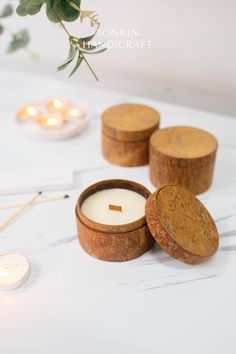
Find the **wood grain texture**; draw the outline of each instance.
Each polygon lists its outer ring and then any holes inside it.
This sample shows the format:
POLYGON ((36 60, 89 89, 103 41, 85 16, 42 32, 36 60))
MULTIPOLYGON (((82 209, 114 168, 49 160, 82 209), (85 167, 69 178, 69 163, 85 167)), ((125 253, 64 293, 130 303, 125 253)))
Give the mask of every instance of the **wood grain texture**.
POLYGON ((152 133, 159 128, 160 120, 160 114, 154 109, 145 105, 133 104, 121 104, 108 108, 102 115, 102 149, 105 159, 114 164, 131 167, 144 165, 148 163, 149 155, 149 139, 152 133))
POLYGON ((195 194, 199 194, 204 192, 211 186, 213 177, 217 148, 218 144, 216 138, 207 132, 200 129, 189 127, 172 127, 157 131, 152 136, 150 140, 150 156, 149 160, 150 164, 150 178, 153 184, 158 187, 162 187, 164 185, 172 184, 182 186, 195 194))
POLYGON ((147 226, 145 216, 132 223, 121 225, 108 225, 97 223, 89 219, 82 213, 81 208, 84 200, 97 191, 112 188, 122 188, 131 190, 136 192, 147 198, 151 194, 146 188, 139 184, 131 181, 123 180, 108 180, 106 181, 102 181, 87 188, 79 197, 76 207, 76 218, 79 241, 82 247, 87 253, 96 258, 107 261, 127 261, 136 258, 149 250, 153 245, 155 241, 151 235, 147 226))
POLYGON ((162 249, 171 256, 182 262, 190 264, 196 264, 201 262, 212 256, 218 250, 219 240, 219 235, 212 217, 204 206, 193 194, 181 187, 175 186, 164 186, 149 197, 146 204, 146 217, 148 226, 151 233, 162 249))
POLYGON ((145 105, 137 104, 126 103, 110 107, 102 113, 102 126, 104 131, 106 135, 113 139, 117 140, 130 142, 147 140, 153 132, 159 127, 160 119, 160 114, 156 110, 151 107, 145 105))
POLYGON ((144 141, 140 142, 131 142, 131 143, 114 140, 108 137, 103 133, 102 140, 102 152, 105 159, 111 163, 117 165, 125 167, 135 167, 140 166, 147 165, 149 161, 149 140, 144 141))

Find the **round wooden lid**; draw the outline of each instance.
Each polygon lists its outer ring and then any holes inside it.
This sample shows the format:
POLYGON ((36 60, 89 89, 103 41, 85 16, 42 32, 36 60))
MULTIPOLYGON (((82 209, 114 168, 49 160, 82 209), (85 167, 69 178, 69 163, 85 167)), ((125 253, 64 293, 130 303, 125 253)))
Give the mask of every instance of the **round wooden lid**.
POLYGON ((137 104, 133 104, 127 103, 113 106, 104 111, 102 115, 102 126, 103 132, 111 138, 117 140, 130 142, 128 141, 140 141, 149 139, 150 135, 159 127, 160 118, 160 114, 156 110, 151 107, 145 105, 137 104))
POLYGON ((203 130, 197 128, 182 126, 176 126, 159 130, 152 135, 150 142, 152 148, 165 155, 178 158, 185 158, 189 159, 194 158, 198 158, 210 155, 216 151, 218 143, 215 137, 209 133, 203 130))
POLYGON ((191 193, 183 188, 178 186, 169 185, 163 187, 148 198, 146 205, 146 218, 148 226, 153 236, 163 250, 176 259, 185 263, 192 264, 197 264, 213 255, 217 251, 219 243, 219 235, 217 229, 213 220, 209 213, 202 203, 191 193))

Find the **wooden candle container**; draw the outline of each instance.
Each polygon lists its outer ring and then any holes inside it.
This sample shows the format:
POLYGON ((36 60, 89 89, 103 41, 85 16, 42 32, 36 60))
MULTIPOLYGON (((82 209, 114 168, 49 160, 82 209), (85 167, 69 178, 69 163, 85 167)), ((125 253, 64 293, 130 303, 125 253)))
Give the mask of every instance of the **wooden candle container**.
POLYGON ((143 186, 134 182, 123 180, 107 180, 95 184, 86 189, 79 197, 76 207, 76 215, 78 235, 79 241, 82 247, 87 253, 96 258, 107 261, 125 261, 133 259, 148 251, 154 245, 154 240, 148 229, 145 216, 131 223, 122 225, 108 225, 97 223, 87 218, 81 211, 81 207, 85 199, 97 191, 106 189, 115 188, 129 189, 138 193, 147 198, 151 193, 143 186))
POLYGON ((162 249, 170 255, 178 260, 188 264, 196 264, 201 262, 212 256, 218 250, 219 240, 219 235, 213 219, 205 207, 192 193, 181 187, 180 186, 165 186, 158 190, 149 197, 146 204, 146 217, 149 228, 153 236, 162 249))
POLYGON ((177 126, 179 127, 172 127, 160 130, 154 133, 150 140, 150 177, 153 184, 159 187, 170 184, 182 186, 195 194, 199 194, 204 192, 210 187, 212 182, 216 155, 218 143, 215 137, 207 132, 200 129, 189 127, 177 126))
POLYGON ((148 106, 137 104, 122 104, 108 108, 102 115, 102 149, 104 158, 113 164, 129 167, 147 165, 149 158, 149 139, 152 133, 159 128, 160 118, 160 114, 154 109, 148 106))
POLYGON ((213 219, 202 203, 190 192, 179 186, 170 185, 164 186, 152 194, 143 186, 134 182, 125 180, 107 180, 95 184, 86 189, 80 196, 76 206, 76 216, 79 241, 84 250, 92 256, 102 260, 111 261, 125 261, 133 259, 141 255, 150 249, 156 241, 163 250, 176 259, 187 264, 196 264, 201 262, 212 256, 218 250, 219 240, 219 235, 213 219), (146 205, 145 216, 135 221, 128 224, 118 225, 108 225, 97 223, 87 218, 83 213, 81 207, 84 201, 90 196, 98 191, 112 188, 119 188, 132 190, 147 198, 146 205))

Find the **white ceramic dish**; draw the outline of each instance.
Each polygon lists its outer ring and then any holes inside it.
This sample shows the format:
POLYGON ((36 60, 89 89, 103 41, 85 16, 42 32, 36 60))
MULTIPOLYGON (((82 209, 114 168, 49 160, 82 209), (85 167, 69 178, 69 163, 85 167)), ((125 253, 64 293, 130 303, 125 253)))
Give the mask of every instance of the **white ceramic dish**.
POLYGON ((46 129, 36 124, 33 120, 25 122, 18 119, 16 119, 16 125, 18 130, 24 135, 30 138, 38 140, 51 141, 57 141, 72 138, 80 134, 84 130, 88 127, 91 117, 91 113, 89 113, 87 109, 82 117, 78 120, 66 121, 62 126, 57 129, 46 129))

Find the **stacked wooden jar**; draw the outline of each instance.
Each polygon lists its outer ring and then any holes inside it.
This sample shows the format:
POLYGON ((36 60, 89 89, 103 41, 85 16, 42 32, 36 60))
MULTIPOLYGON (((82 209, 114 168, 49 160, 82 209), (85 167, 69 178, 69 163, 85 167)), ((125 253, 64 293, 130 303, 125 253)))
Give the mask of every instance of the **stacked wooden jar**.
POLYGON ((163 186, 172 184, 181 186, 187 189, 196 195, 206 191, 211 185, 213 176, 217 147, 217 141, 214 136, 207 132, 197 128, 182 126, 177 126, 163 129, 159 129, 160 121, 160 114, 154 109, 145 105, 133 104, 121 104, 107 109, 102 115, 102 148, 104 158, 110 162, 122 166, 141 166, 149 163, 150 167, 150 178, 153 184, 159 188, 163 186))
POLYGON ((195 195, 206 191, 212 183, 217 147, 217 141, 213 135, 201 129, 183 126, 179 126, 159 129, 160 121, 160 114, 153 108, 138 104, 121 104, 107 109, 102 115, 102 148, 104 158, 113 164, 129 167, 145 165, 149 163, 150 169, 150 179, 158 189, 152 194, 143 186, 131 181, 114 179, 99 182, 89 187, 80 195, 76 207, 76 216, 79 240, 82 247, 89 254, 102 260, 113 261, 126 261, 137 257, 148 251, 156 241, 161 248, 171 256, 180 261, 191 264, 196 264, 210 257, 216 252, 219 242, 219 235, 214 222, 208 211, 195 195))

